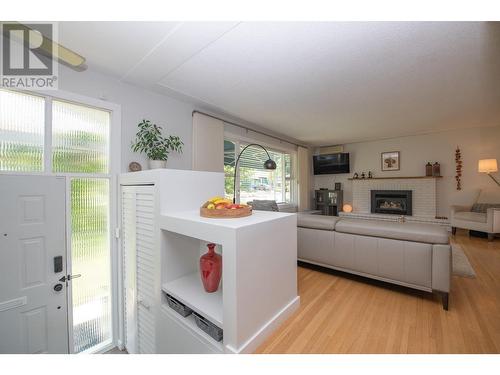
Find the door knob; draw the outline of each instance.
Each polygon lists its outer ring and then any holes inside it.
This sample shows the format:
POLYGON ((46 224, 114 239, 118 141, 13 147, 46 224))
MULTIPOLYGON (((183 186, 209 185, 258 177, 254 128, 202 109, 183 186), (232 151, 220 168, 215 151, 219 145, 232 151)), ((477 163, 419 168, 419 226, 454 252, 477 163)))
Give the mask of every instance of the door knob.
POLYGON ((55 290, 53 291, 59 292, 63 289, 63 285, 59 283, 57 284, 55 284, 53 289, 55 290))

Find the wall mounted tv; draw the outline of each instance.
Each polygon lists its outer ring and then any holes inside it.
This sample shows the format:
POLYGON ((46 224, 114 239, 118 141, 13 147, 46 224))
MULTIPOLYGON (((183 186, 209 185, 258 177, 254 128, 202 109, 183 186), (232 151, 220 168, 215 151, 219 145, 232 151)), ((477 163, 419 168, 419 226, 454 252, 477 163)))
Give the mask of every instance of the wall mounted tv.
POLYGON ((314 175, 331 174, 350 173, 349 153, 334 153, 336 154, 316 155, 313 156, 314 175))

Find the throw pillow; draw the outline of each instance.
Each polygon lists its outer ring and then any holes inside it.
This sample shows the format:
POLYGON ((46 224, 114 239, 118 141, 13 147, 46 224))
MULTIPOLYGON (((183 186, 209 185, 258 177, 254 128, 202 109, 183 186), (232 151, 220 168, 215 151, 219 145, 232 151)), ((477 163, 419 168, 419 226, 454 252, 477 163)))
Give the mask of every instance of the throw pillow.
POLYGON ((278 212, 279 210, 278 206, 275 200, 255 200, 251 202, 248 202, 249 205, 251 205, 253 210, 272 211, 278 212))

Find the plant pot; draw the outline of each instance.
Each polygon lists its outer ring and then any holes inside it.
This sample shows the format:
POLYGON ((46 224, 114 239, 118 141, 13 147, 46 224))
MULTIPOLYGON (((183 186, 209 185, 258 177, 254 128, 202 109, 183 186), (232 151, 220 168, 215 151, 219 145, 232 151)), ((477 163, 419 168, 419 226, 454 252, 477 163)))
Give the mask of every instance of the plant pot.
POLYGON ((149 159, 148 161, 150 170, 151 169, 155 169, 166 168, 167 161, 165 160, 153 160, 149 159))

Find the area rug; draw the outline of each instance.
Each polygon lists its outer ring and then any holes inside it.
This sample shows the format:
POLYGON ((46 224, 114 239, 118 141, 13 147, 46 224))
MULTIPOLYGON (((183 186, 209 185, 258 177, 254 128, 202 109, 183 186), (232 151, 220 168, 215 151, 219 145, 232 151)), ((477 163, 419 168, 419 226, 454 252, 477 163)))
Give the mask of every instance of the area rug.
POLYGON ((452 244, 452 264, 453 272, 452 270, 453 275, 458 276, 464 277, 475 278, 476 276, 475 272, 461 246, 457 244, 452 244))

